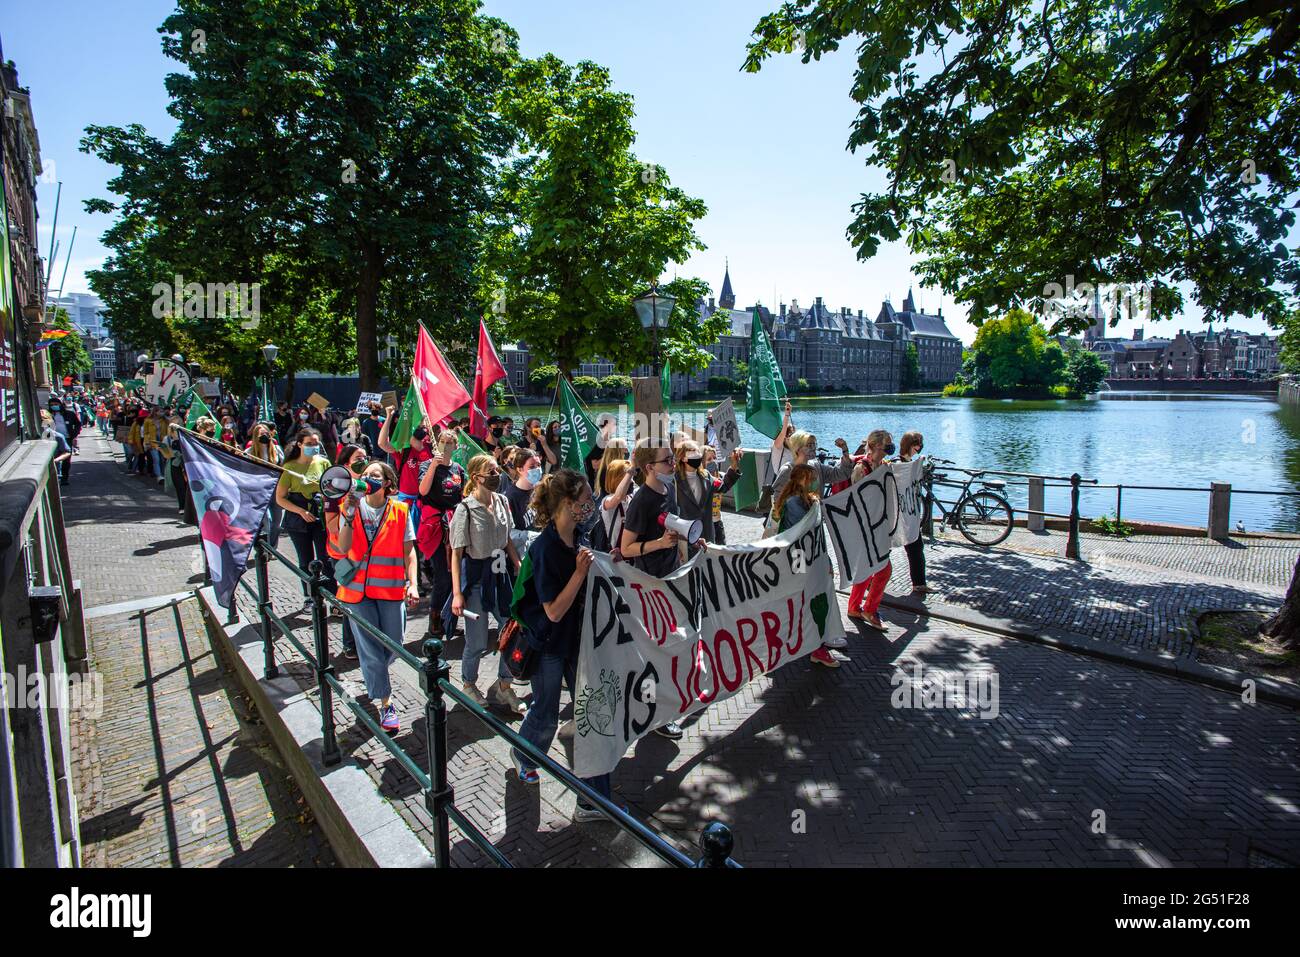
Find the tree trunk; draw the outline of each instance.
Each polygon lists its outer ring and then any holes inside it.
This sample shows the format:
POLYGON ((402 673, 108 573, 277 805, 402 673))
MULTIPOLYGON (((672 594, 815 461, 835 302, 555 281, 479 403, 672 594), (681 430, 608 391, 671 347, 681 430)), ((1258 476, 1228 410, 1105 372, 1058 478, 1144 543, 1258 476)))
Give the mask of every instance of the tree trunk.
POLYGON ((379 244, 371 239, 362 244, 362 263, 358 281, 355 326, 360 391, 379 391, 378 351, 377 344, 377 306, 382 275, 382 258, 379 244))
POLYGON ((1283 603, 1280 609, 1260 626, 1260 633, 1277 640, 1285 647, 1292 649, 1300 649, 1300 559, 1298 559, 1283 603))
POLYGON ((286 371, 285 381, 285 393, 284 400, 291 408, 293 403, 295 384, 295 371, 291 369, 286 371))

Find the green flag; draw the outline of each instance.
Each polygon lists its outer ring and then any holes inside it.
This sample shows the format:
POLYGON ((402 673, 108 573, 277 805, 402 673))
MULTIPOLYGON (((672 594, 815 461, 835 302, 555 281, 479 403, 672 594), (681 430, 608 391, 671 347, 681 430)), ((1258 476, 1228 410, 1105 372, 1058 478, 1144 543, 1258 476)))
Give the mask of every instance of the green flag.
POLYGON ((257 381, 259 389, 260 398, 258 411, 259 421, 270 422, 274 422, 274 414, 271 402, 268 388, 268 384, 264 378, 259 378, 257 381))
POLYGON ((584 472, 585 460, 596 445, 598 429, 574 392, 567 378, 561 374, 558 388, 560 409, 561 453, 561 466, 584 472))
POLYGON ((525 550, 515 581, 510 604, 510 616, 522 626, 527 626, 517 609, 524 595, 527 583, 533 576, 533 568, 529 552, 525 550))
POLYGON ((757 430, 771 438, 777 438, 784 419, 783 407, 786 391, 777 361, 772 351, 756 308, 752 314, 749 371, 745 413, 746 421, 757 430))
POLYGON ((741 476, 732 489, 734 497, 734 504, 737 511, 749 510, 757 506, 761 499, 762 491, 759 482, 759 469, 754 451, 744 451, 742 455, 741 476))
POLYGON ((211 412, 197 392, 194 392, 187 416, 185 426, 187 429, 194 430, 199 418, 204 416, 211 417, 211 412))
POLYGON ((457 431, 458 445, 452 456, 452 461, 467 470, 470 459, 477 455, 488 453, 463 431, 457 431))
POLYGON ((401 411, 390 432, 390 441, 394 448, 405 450, 410 446, 410 441, 413 431, 423 423, 424 411, 420 401, 419 390, 412 384, 407 390, 401 411))
POLYGON ((663 411, 668 412, 670 408, 671 386, 671 370, 669 360, 665 359, 661 375, 661 391, 663 411))

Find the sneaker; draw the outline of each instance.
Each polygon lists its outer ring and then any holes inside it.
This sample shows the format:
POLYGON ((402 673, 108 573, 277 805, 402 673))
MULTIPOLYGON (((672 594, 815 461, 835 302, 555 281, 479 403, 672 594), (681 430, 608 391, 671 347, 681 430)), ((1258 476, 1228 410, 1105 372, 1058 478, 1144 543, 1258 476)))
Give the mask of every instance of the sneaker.
POLYGON ((825 637, 822 642, 825 647, 837 649, 847 648, 848 644, 847 639, 843 637, 836 636, 834 637, 825 637))
POLYGON ((382 729, 390 735, 399 732, 400 724, 396 710, 392 704, 384 708, 381 714, 380 724, 382 729))
POLYGON ((525 766, 515 749, 511 747, 511 760, 516 770, 518 780, 524 784, 535 785, 539 784, 539 776, 536 769, 525 766))
POLYGON ((878 614, 873 614, 863 617, 863 623, 869 627, 884 633, 886 630, 886 626, 881 619, 878 614))
POLYGON ((524 714, 527 710, 527 706, 517 696, 511 687, 501 688, 499 684, 494 684, 490 687, 487 697, 487 702, 513 714, 518 715, 524 714))
POLYGON ((299 614, 312 614, 313 610, 313 602, 311 598, 306 598, 303 603, 299 611, 299 614))
POLYGON ((926 586, 923 585, 914 587, 911 592, 912 596, 920 598, 930 594, 930 589, 926 586))
POLYGON ((671 740, 679 740, 683 737, 684 733, 678 722, 671 721, 664 725, 654 729, 655 733, 671 740))
POLYGON ((557 735, 562 738, 568 738, 576 736, 576 720, 571 719, 558 729, 557 735))
POLYGON ((488 701, 474 684, 469 682, 462 682, 462 691, 476 704, 482 707, 488 706, 488 701))
MULTIPOLYGON (((603 812, 593 806, 586 805, 579 801, 576 805, 572 819, 574 823, 583 823, 603 821, 613 823, 603 812)), ((626 805, 619 806, 624 813, 629 813, 626 805)))
POLYGON ((331 617, 340 618, 344 617, 344 613, 342 609, 336 605, 328 604, 328 615, 331 617))
POLYGON ((824 647, 820 647, 810 656, 812 661, 825 667, 836 668, 840 667, 840 661, 831 655, 828 649, 824 647))
POLYGON ((860 608, 857 609, 851 608, 847 612, 847 617, 857 620, 866 620, 867 616, 860 608))
POLYGON ((358 660, 358 653, 355 647, 344 648, 342 652, 342 657, 348 660, 358 660))

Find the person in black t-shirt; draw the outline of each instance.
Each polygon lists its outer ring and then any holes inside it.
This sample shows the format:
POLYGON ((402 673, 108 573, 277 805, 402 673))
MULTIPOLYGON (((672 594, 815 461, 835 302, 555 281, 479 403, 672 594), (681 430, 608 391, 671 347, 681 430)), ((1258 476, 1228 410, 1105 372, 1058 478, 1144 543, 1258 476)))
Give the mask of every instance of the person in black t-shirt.
POLYGON ((674 477, 675 459, 667 444, 638 446, 633 455, 633 463, 644 478, 644 483, 633 495, 625 516, 620 545, 622 556, 640 570, 657 577, 664 577, 672 573, 679 565, 678 542, 679 536, 665 529, 660 520, 663 514, 676 512, 676 499, 671 486, 674 477))
MULTIPOLYGON (((540 653, 531 677, 533 700, 518 733, 544 753, 549 749, 557 730, 562 681, 574 695, 586 582, 593 555, 579 529, 590 518, 595 507, 590 488, 581 473, 568 469, 561 469, 543 478, 534 492, 531 505, 544 529, 527 551, 533 574, 526 582, 519 608, 521 618, 528 623, 528 641, 540 653)), ((520 781, 536 785, 539 780, 536 768, 513 747, 510 753, 520 781)), ((579 797, 574 822, 603 821, 604 815, 579 797)), ((584 781, 605 798, 613 798, 609 773, 584 781)))
POLYGON ((453 429, 445 429, 440 434, 434 447, 435 457, 420 463, 419 499, 421 503, 421 522, 417 530, 417 546, 423 561, 423 569, 433 586, 431 595, 429 633, 433 637, 443 637, 447 623, 454 634, 456 618, 443 618, 443 611, 452 593, 452 582, 447 545, 450 516, 463 499, 468 478, 464 469, 451 460, 458 446, 458 435, 453 429))
POLYGON ((522 553, 528 543, 528 532, 533 526, 533 518, 530 506, 530 502, 534 489, 542 480, 542 471, 538 457, 526 449, 516 448, 513 453, 513 461, 516 474, 515 480, 504 488, 503 492, 510 506, 513 522, 512 539, 515 543, 516 551, 522 553))

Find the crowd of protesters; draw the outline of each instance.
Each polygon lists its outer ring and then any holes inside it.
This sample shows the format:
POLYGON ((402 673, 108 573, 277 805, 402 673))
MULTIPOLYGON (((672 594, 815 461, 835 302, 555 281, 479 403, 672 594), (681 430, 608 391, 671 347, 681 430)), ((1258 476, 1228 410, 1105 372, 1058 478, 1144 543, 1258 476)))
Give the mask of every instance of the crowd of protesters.
MULTIPOLYGON (((524 718, 519 734, 545 753, 557 733, 574 734, 574 721, 558 731, 562 684, 573 694, 586 575, 595 549, 657 577, 669 576, 690 558, 692 549, 725 544, 721 497, 741 479, 742 454, 718 457, 710 429, 701 439, 677 431, 666 440, 629 442, 617 434, 613 415, 598 419, 600 438, 578 471, 561 466, 560 422, 492 415, 483 429, 471 431, 469 418, 417 425, 402 449, 393 444, 397 408, 374 403, 356 415, 279 402, 272 417, 262 417, 253 398, 241 404, 226 397, 195 423, 195 432, 282 470, 264 530, 272 547, 286 534, 303 572, 318 560, 337 599, 399 646, 405 639, 407 616, 424 596, 429 600, 428 636, 452 639, 462 627, 461 690, 474 702, 524 718), (499 636, 513 614, 529 624, 524 637, 537 653, 537 664, 526 680, 514 679, 489 630, 493 619, 499 636), (321 494, 321 477, 331 465, 346 466, 359 484, 352 493, 326 501, 321 494), (699 525, 699 537, 690 543, 665 523, 667 514, 699 525), (456 459, 462 432, 484 449, 463 465, 456 459), (480 663, 496 653, 499 659, 485 695, 479 684, 480 663), (534 570, 514 603, 516 576, 526 554, 534 570), (531 705, 523 703, 514 688, 531 684, 531 705)), ((149 406, 132 395, 52 397, 42 419, 48 432, 69 447, 59 466, 65 485, 79 430, 90 423, 122 445, 126 471, 164 483, 168 468, 180 511, 193 521, 177 433, 184 420, 182 409, 149 406)), ((824 493, 837 491, 879 467, 897 453, 890 433, 873 430, 854 452, 838 437, 839 459, 818 455, 817 437, 794 427, 788 402, 783 427, 773 443, 764 536, 792 528, 824 493)), ((401 728, 387 673, 395 654, 349 620, 343 630, 343 657, 357 662, 385 732, 401 728)), ((851 588, 848 616, 883 634, 879 608, 892 569, 890 565, 851 588)), ((916 596, 926 592, 920 539, 905 546, 916 596)), ((830 650, 848 643, 831 637, 810 658, 822 667, 840 666, 830 650)), ((897 457, 906 462, 924 448, 920 433, 903 434, 897 457)), ((511 752, 519 781, 537 783, 537 771, 523 754, 511 752)), ((662 737, 680 739, 684 729, 674 721, 655 729, 662 737)), ((596 820, 602 814, 580 801, 574 820, 596 820)), ((610 795, 609 775, 587 782, 601 794, 610 795)), ((311 609, 310 590, 304 582, 304 613, 311 609)))

